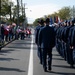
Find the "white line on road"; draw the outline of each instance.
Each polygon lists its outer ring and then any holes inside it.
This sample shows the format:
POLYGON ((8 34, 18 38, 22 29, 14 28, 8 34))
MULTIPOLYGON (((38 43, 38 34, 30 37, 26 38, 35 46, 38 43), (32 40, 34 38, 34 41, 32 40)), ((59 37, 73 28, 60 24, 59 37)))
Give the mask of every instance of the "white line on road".
POLYGON ((33 34, 32 36, 31 46, 30 55, 29 64, 28 71, 28 75, 33 75, 33 34))

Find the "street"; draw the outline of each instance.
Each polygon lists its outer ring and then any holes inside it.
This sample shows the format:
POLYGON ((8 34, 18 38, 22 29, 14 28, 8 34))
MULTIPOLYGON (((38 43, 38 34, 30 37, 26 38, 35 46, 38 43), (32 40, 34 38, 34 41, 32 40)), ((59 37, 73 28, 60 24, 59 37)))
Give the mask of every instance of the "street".
POLYGON ((37 55, 37 47, 35 43, 34 30, 32 30, 33 34, 32 32, 31 38, 25 38, 25 40, 16 40, 12 42, 3 48, 2 49, 0 52, 0 75, 75 75, 75 68, 70 68, 70 65, 68 64, 67 63, 58 53, 55 47, 53 49, 52 55, 53 53, 52 62, 52 71, 50 72, 44 72, 43 67, 40 63, 39 59, 37 55))

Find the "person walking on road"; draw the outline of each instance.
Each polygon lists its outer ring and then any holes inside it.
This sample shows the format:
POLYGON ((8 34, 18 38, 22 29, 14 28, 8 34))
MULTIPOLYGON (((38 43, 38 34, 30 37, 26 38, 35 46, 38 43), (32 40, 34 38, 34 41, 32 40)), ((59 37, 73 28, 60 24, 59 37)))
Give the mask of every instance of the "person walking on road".
MULTIPOLYGON (((41 26, 40 21, 39 19, 37 22, 38 24, 36 28, 35 29, 35 42, 37 46, 38 47, 38 34, 41 26)), ((37 54, 39 58, 39 52, 37 50, 37 54)), ((38 49, 39 49, 40 48, 38 48, 38 49)))
POLYGON ((42 27, 44 27, 44 23, 43 19, 41 19, 38 21, 38 25, 35 30, 35 43, 37 44, 38 50, 38 56, 40 60, 40 64, 42 64, 42 51, 40 47, 39 48, 38 39, 39 32, 42 27))
POLYGON ((52 58, 52 49, 55 45, 55 33, 54 28, 49 26, 50 22, 49 18, 47 18, 45 22, 46 22, 46 26, 44 26, 44 27, 40 29, 38 37, 38 40, 39 46, 42 50, 42 54, 43 66, 45 73, 47 70, 47 63, 46 58, 47 60, 47 54, 48 56, 48 70, 51 70, 52 58))

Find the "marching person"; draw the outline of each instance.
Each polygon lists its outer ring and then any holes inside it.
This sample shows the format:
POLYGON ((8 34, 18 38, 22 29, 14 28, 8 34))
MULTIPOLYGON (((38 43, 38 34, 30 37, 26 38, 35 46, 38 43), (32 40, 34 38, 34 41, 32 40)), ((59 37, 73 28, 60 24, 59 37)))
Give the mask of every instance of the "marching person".
MULTIPOLYGON (((35 30, 35 42, 38 47, 38 34, 41 26, 40 21, 39 19, 37 22, 38 24, 35 30)), ((37 50, 37 54, 39 58, 39 52, 37 50)))
POLYGON ((39 34, 38 41, 39 45, 38 43, 39 46, 42 50, 42 56, 43 62, 43 66, 45 73, 47 70, 47 63, 46 58, 47 60, 47 54, 48 56, 48 70, 51 70, 52 58, 52 49, 55 45, 55 33, 54 28, 49 26, 50 22, 49 18, 47 18, 45 22, 46 22, 46 26, 44 26, 44 27, 40 29, 39 34))
POLYGON ((69 33, 68 42, 69 46, 68 53, 68 59, 70 60, 67 61, 71 66, 73 69, 74 65, 73 55, 74 51, 73 53, 74 49, 75 43, 75 17, 73 20, 72 18, 71 24, 72 22, 71 27, 69 33))
POLYGON ((35 30, 35 43, 37 44, 38 48, 38 56, 40 60, 40 64, 42 64, 42 51, 40 47, 39 46, 38 41, 39 33, 40 29, 44 26, 44 22, 43 19, 41 19, 38 21, 38 25, 35 30))

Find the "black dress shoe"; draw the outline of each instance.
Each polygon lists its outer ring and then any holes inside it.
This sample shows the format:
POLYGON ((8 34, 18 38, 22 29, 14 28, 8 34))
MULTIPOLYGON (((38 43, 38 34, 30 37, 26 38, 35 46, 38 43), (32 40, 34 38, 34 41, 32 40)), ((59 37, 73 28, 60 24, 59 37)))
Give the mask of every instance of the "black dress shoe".
POLYGON ((47 68, 44 68, 44 71, 47 72, 47 68))
POLYGON ((41 60, 40 63, 41 64, 42 64, 41 60))
POLYGON ((51 67, 48 67, 48 70, 51 71, 51 67))
POLYGON ((74 66, 72 65, 69 67, 74 68, 74 66))

